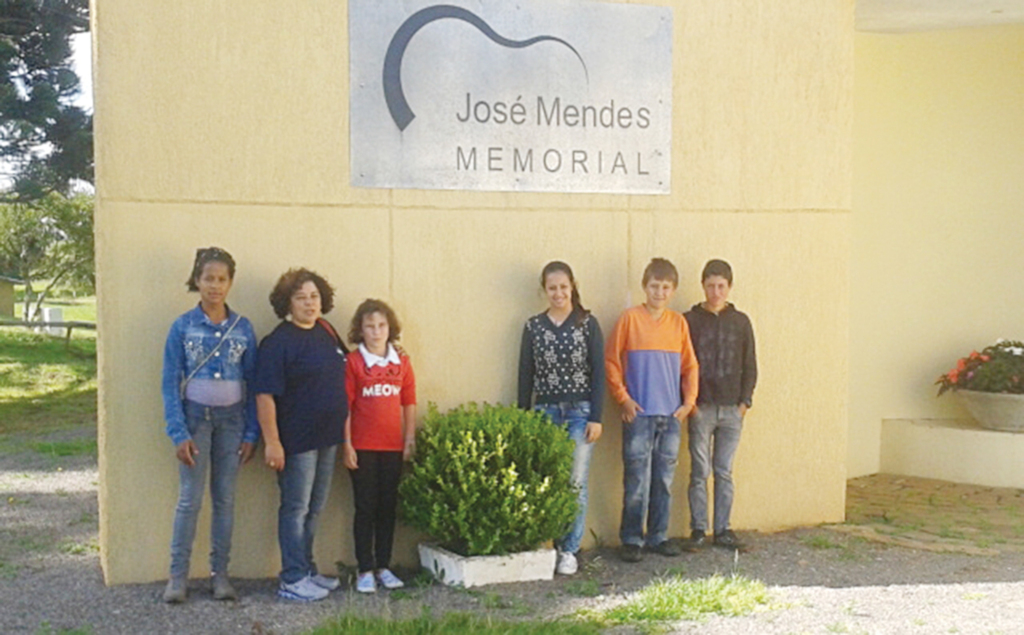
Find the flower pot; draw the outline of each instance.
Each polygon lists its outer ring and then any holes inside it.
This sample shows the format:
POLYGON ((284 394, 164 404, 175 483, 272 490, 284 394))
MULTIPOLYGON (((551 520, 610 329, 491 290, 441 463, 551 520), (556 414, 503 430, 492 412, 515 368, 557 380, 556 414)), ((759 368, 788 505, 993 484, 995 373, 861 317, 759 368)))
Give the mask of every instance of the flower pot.
POLYGON ((1012 432, 1024 432, 1024 395, 1003 393, 993 393, 963 390, 958 390, 956 394, 975 420, 984 428, 994 430, 1012 432))
POLYGON ((418 547, 422 567, 428 570, 440 581, 449 586, 461 586, 466 588, 488 584, 553 579, 557 553, 552 549, 545 549, 499 556, 479 556, 465 557, 434 545, 420 543, 418 547))

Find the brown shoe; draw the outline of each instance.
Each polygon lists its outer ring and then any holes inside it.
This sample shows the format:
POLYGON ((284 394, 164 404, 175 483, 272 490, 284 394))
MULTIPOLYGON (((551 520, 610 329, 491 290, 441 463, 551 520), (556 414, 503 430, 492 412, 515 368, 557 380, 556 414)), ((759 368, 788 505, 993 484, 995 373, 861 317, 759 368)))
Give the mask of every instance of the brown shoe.
POLYGON ((677 541, 668 539, 654 546, 646 548, 649 551, 667 557, 676 557, 682 554, 682 550, 677 541))

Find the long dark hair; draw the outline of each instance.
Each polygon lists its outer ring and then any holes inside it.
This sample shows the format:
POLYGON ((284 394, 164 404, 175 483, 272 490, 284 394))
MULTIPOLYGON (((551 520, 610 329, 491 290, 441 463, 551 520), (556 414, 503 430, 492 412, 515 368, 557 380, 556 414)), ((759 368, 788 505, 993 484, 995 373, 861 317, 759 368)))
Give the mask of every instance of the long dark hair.
POLYGON ((186 283, 189 291, 195 292, 200 291, 196 281, 200 278, 206 265, 212 262, 220 262, 224 264, 228 267, 229 277, 232 281, 235 275, 236 267, 235 262, 231 255, 226 251, 217 247, 209 247, 197 249, 191 275, 186 283))
POLYGON ((540 278, 541 288, 546 288, 546 279, 551 273, 561 272, 567 275, 572 286, 571 301, 574 310, 578 309, 579 313, 577 324, 582 324, 590 312, 583 307, 575 278, 571 268, 568 264, 562 261, 551 261, 544 266, 540 278))

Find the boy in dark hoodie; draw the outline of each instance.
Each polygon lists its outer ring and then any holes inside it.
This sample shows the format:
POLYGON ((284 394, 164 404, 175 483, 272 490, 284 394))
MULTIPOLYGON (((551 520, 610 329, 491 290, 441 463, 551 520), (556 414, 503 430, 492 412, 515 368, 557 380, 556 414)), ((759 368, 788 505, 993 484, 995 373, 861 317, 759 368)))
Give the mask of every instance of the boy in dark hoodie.
POLYGON ((694 552, 707 544, 706 532, 708 525, 707 478, 714 471, 714 507, 713 528, 715 545, 734 550, 742 549, 742 545, 730 528, 730 518, 733 496, 732 464, 740 438, 744 415, 751 406, 757 375, 754 335, 749 318, 727 301, 733 280, 732 268, 724 260, 710 260, 702 271, 702 284, 707 300, 694 306, 685 314, 700 368, 697 406, 690 415, 688 425, 691 472, 688 494, 692 532, 687 548, 694 552))

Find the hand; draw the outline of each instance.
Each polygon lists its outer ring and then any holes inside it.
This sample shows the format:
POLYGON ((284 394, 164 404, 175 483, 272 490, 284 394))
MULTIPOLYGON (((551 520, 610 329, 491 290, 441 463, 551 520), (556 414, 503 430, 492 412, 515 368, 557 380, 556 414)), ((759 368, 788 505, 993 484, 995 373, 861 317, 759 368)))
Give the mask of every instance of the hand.
POLYGON ((189 467, 195 467, 195 460, 192 458, 200 453, 192 439, 189 439, 179 444, 176 448, 176 457, 180 462, 189 467))
POLYGON ((742 419, 745 415, 749 409, 749 407, 745 404, 740 404, 739 407, 739 413, 742 419))
POLYGON ((265 462, 268 467, 278 472, 284 471, 285 463, 285 455, 283 447, 280 442, 272 442, 265 445, 265 462))
POLYGON ((240 464, 246 464, 251 460, 255 451, 255 444, 251 442, 243 442, 238 450, 238 454, 240 458, 240 464))
POLYGON ((585 430, 585 436, 587 443, 594 443, 601 437, 603 429, 602 423, 597 422, 587 422, 585 430))
POLYGON ((357 452, 350 442, 343 443, 343 463, 346 468, 352 470, 358 470, 358 463, 357 452))
POLYGON ((627 398, 626 402, 622 406, 622 420, 626 423, 632 423, 638 414, 645 412, 640 405, 631 398, 627 398))
POLYGON ((695 404, 684 404, 672 414, 680 423, 685 422, 687 417, 695 410, 695 404))
POLYGON ((403 461, 410 461, 413 457, 415 453, 415 439, 409 439, 405 441, 403 452, 403 461))

